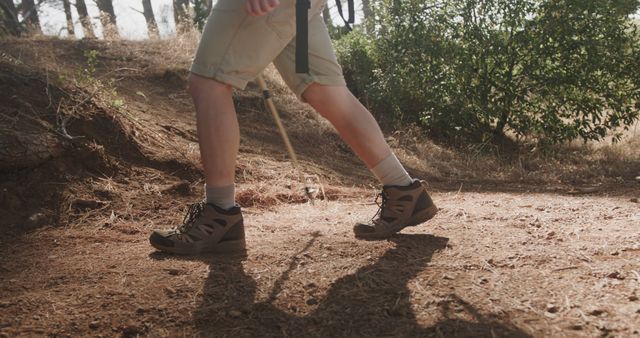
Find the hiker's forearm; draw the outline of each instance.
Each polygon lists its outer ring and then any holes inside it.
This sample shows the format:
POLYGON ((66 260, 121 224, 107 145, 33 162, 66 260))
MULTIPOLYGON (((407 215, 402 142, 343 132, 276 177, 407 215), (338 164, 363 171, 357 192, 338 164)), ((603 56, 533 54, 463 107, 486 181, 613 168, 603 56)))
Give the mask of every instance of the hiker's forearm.
POLYGON ((270 12, 274 9, 279 6, 280 3, 279 0, 245 0, 245 9, 247 13, 253 16, 259 16, 264 15, 270 12))

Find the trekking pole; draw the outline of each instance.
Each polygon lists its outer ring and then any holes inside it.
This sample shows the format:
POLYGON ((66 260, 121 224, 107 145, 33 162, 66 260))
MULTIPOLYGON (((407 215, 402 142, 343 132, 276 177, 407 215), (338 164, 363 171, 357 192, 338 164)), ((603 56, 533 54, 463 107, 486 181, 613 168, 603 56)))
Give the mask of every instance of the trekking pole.
POLYGON ((305 192, 311 203, 313 206, 315 204, 313 195, 314 189, 309 186, 305 177, 300 169, 297 157, 295 153, 289 138, 280 118, 277 110, 273 101, 269 90, 262 74, 258 74, 257 81, 262 91, 263 97, 270 110, 279 130, 281 136, 291 159, 294 169, 297 173, 305 186, 305 192))

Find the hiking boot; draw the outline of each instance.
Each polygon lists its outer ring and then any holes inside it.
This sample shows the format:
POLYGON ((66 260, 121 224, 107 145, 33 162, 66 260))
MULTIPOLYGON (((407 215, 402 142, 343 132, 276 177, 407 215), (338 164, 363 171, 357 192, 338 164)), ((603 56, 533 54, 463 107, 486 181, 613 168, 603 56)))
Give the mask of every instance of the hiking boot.
POLYGON ((180 254, 219 253, 224 253, 236 251, 241 251, 245 249, 245 237, 243 219, 240 207, 236 206, 227 211, 212 204, 208 204, 203 201, 190 206, 181 226, 170 230, 154 230, 149 239, 152 246, 159 250, 171 253, 180 254))
POLYGON ((429 220, 435 216, 438 210, 427 192, 423 181, 414 180, 412 184, 408 186, 385 186, 376 199, 376 202, 380 207, 378 211, 374 216, 371 223, 367 224, 358 224, 354 227, 355 237, 366 239, 380 239, 387 238, 398 232, 404 228, 410 226, 414 226, 429 220), (378 203, 380 198, 382 198, 382 203, 378 203), (375 219, 378 214, 379 218, 375 219))

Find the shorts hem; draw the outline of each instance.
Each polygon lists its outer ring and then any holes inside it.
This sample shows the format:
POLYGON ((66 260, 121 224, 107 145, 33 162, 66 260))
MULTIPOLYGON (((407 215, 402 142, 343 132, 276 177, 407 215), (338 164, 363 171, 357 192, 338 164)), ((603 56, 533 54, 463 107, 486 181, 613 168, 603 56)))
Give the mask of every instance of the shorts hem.
POLYGON ((247 85, 248 81, 243 79, 218 72, 212 70, 206 67, 193 63, 190 69, 190 72, 203 77, 212 79, 222 83, 230 85, 235 88, 241 90, 245 89, 247 85))
POLYGON ((310 75, 292 89, 299 100, 306 103, 306 101, 302 96, 306 90, 311 84, 316 83, 327 86, 346 86, 346 82, 343 76, 316 76, 310 75))

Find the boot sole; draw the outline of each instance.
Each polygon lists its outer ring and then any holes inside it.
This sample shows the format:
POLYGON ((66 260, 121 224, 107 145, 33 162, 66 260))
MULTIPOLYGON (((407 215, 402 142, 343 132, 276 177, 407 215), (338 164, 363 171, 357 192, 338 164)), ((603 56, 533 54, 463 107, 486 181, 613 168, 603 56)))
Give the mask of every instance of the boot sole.
POLYGON ((436 205, 433 205, 425 209, 412 216, 411 220, 406 224, 400 224, 394 228, 390 228, 389 231, 384 232, 356 233, 356 238, 367 239, 383 239, 388 238, 399 232, 407 227, 419 225, 433 218, 438 213, 438 209, 436 205))
POLYGON ((220 242, 210 247, 204 246, 198 246, 190 248, 170 247, 164 246, 153 242, 153 235, 150 239, 150 244, 157 249, 164 252, 182 255, 194 255, 206 253, 223 254, 238 253, 246 251, 246 243, 245 239, 220 242))

